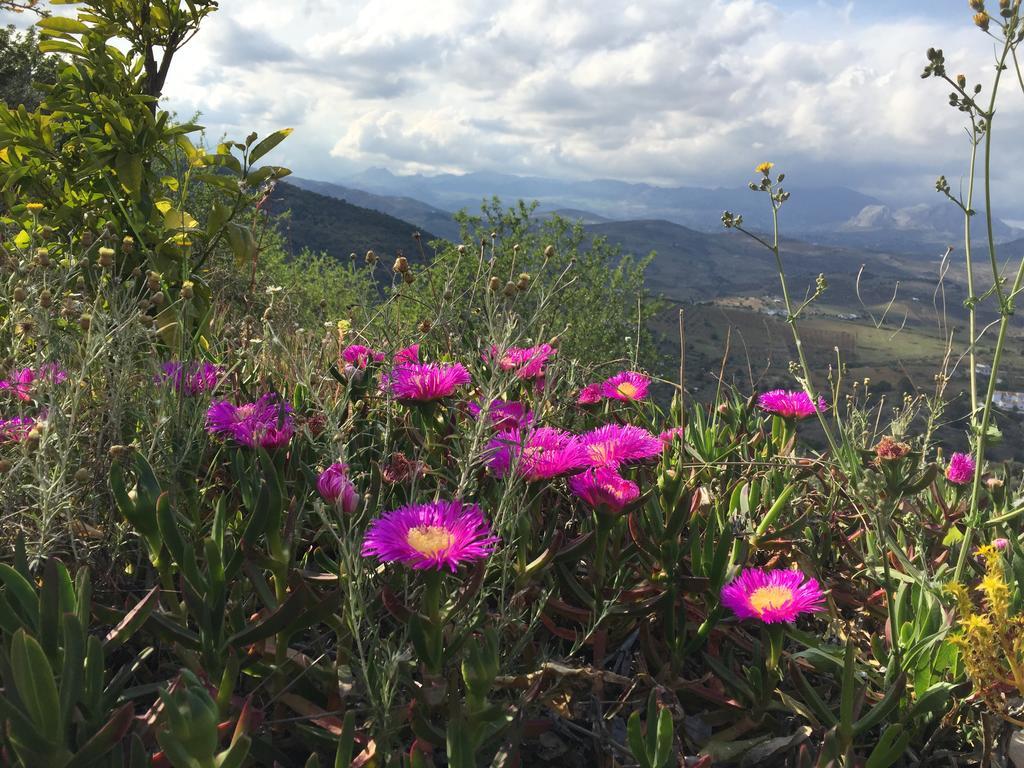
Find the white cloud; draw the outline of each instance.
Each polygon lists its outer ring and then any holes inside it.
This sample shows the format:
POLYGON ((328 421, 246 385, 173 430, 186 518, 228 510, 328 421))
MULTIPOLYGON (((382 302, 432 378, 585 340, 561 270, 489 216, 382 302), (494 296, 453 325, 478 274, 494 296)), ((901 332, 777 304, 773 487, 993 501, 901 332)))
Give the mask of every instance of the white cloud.
MULTIPOLYGON (((966 167, 961 117, 946 105, 947 86, 919 79, 928 46, 944 47, 950 71, 988 82, 992 72, 990 42, 971 25, 962 0, 912 0, 884 4, 830 0, 632 0, 524 0, 504 4, 468 0, 221 0, 221 7, 173 67, 166 102, 184 115, 199 110, 213 135, 266 132, 287 124, 297 129, 273 159, 309 177, 333 179, 372 164, 398 171, 500 171, 544 175, 725 186, 740 185, 756 162, 772 158, 797 181, 848 185, 885 196, 927 199, 938 173, 955 180, 966 167)), ((999 113, 995 136, 1002 157, 996 168, 1020 167, 1024 153, 1015 138, 1024 127, 1023 110, 1012 103, 999 113)))

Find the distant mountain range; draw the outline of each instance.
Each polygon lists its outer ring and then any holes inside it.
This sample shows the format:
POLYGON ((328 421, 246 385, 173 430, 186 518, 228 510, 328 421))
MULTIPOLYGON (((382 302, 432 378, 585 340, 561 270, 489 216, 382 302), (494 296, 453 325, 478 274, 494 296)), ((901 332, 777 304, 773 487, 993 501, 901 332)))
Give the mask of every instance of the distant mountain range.
MULTIPOLYGON (((744 188, 663 187, 610 180, 571 181, 490 173, 423 175, 396 175, 384 169, 370 169, 339 183, 290 178, 294 185, 399 217, 451 240, 459 235, 452 213, 461 209, 477 212, 482 200, 497 196, 510 203, 519 199, 538 201, 541 213, 553 212, 591 224, 613 221, 663 220, 701 232, 719 232, 722 211, 742 213, 749 227, 763 231, 770 227, 770 215, 765 199, 744 188)), ((794 187, 783 211, 782 224, 785 235, 817 243, 931 255, 962 238, 963 218, 951 203, 893 208, 878 199, 844 187, 794 187)), ((993 232, 1000 241, 1021 237, 1024 233, 997 219, 993 232)))

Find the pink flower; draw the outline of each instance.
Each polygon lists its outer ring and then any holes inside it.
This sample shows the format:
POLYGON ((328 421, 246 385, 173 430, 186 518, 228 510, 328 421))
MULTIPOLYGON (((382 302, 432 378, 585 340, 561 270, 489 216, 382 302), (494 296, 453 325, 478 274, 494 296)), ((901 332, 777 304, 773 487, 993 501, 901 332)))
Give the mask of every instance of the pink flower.
POLYGON ((206 361, 185 363, 177 361, 172 361, 162 364, 160 373, 155 378, 156 384, 169 384, 175 392, 193 397, 205 392, 214 390, 218 384, 222 371, 220 367, 206 361))
POLYGON ((68 378, 66 373, 57 363, 45 363, 37 369, 23 368, 12 372, 10 379, 0 381, 0 391, 6 391, 21 400, 28 401, 32 399, 31 395, 34 383, 41 381, 52 384, 60 384, 68 378))
POLYGON ((659 434, 658 437, 664 444, 669 445, 677 440, 681 441, 685 439, 685 428, 681 427, 675 427, 664 431, 659 434))
POLYGON ((25 439, 36 424, 36 420, 29 417, 14 417, 10 419, 0 419, 0 443, 9 442, 19 442, 25 439))
POLYGON ((207 412, 207 431, 212 435, 225 439, 230 438, 242 445, 249 447, 278 448, 288 443, 294 431, 294 423, 292 418, 290 405, 281 401, 276 393, 268 393, 255 402, 236 406, 227 401, 213 401, 207 412))
POLYGON ((359 505, 358 493, 348 476, 348 467, 344 463, 336 462, 323 471, 317 479, 317 489, 323 499, 347 514, 353 514, 359 505))
POLYGON ((601 386, 603 397, 629 402, 647 399, 650 383, 650 379, 642 374, 631 371, 623 371, 605 380, 601 386))
POLYGON ((402 349, 396 352, 393 357, 393 361, 398 364, 414 364, 420 362, 419 352, 420 344, 413 344, 402 349))
POLYGON ((996 550, 1001 551, 1005 551, 1009 546, 1010 543, 1008 538, 999 537, 992 540, 991 544, 996 550))
POLYGON ((353 344, 346 347, 341 354, 343 360, 350 365, 363 370, 370 362, 382 362, 385 358, 384 354, 371 349, 365 346, 357 344, 353 344))
POLYGON ((639 497, 639 488, 636 483, 622 477, 611 467, 598 467, 570 477, 568 483, 570 490, 587 504, 596 509, 603 509, 617 514, 639 497))
POLYGON ((584 434, 581 438, 589 464, 593 467, 607 467, 616 468, 620 465, 627 462, 653 458, 661 455, 663 448, 662 442, 645 429, 630 425, 608 424, 584 434))
POLYGON ((487 445, 488 464, 495 476, 504 477, 513 469, 522 477, 531 481, 549 479, 587 465, 587 456, 579 437, 563 430, 550 427, 541 427, 533 430, 511 430, 497 434, 487 445))
POLYGON ((603 398, 602 390, 603 388, 603 383, 592 383, 582 388, 579 393, 577 400, 578 405, 589 405, 599 403, 603 398))
POLYGON ((804 391, 792 391, 779 389, 763 393, 758 397, 758 406, 767 412, 789 419, 800 420, 815 414, 816 410, 824 411, 828 407, 823 398, 819 397, 816 405, 804 391))
POLYGON ((462 364, 421 364, 417 363, 395 367, 386 380, 386 386, 394 397, 401 401, 428 402, 451 396, 461 386, 468 384, 472 377, 462 364))
POLYGON ((956 452, 951 455, 945 474, 947 480, 954 485, 964 485, 972 481, 974 477, 976 466, 974 459, 967 453, 956 452))
POLYGON ((498 431, 507 431, 524 427, 532 423, 533 415, 522 402, 514 401, 506 401, 494 398, 488 406, 482 406, 476 402, 471 402, 467 404, 468 411, 474 418, 478 418, 486 410, 486 414, 489 418, 492 428, 498 431))
POLYGON ((824 594, 818 582, 798 571, 785 569, 765 570, 754 568, 743 570, 736 579, 722 589, 721 596, 722 604, 731 610, 740 619, 756 618, 767 624, 795 621, 799 614, 824 611, 824 594))
POLYGON ((488 558, 499 539, 494 536, 478 505, 452 501, 439 500, 430 503, 409 505, 386 513, 371 523, 365 535, 362 550, 363 557, 375 557, 384 562, 400 562, 414 569, 427 569, 440 570, 447 567, 453 574, 461 563, 488 558))
POLYGON ((515 371, 515 375, 521 379, 535 379, 544 376, 544 368, 549 358, 557 353, 550 344, 545 344, 526 348, 510 347, 502 355, 496 346, 492 346, 490 352, 490 358, 497 361, 499 368, 504 371, 515 371))

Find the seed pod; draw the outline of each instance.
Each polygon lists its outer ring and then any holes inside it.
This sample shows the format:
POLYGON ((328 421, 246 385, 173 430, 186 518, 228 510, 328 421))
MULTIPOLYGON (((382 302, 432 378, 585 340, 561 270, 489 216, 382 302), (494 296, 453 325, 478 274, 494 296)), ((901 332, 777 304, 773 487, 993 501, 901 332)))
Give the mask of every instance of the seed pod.
POLYGON ((545 259, 551 259, 555 254, 555 250, 553 245, 549 245, 545 247, 543 254, 545 259))
POLYGON ((95 241, 95 235, 90 231, 84 231, 80 237, 80 241, 83 246, 87 248, 91 247, 95 241))
POLYGON ((165 294, 161 291, 157 291, 159 292, 154 293, 151 299, 153 305, 158 307, 162 306, 165 301, 165 294))
POLYGON ((191 281, 184 281, 182 285, 180 295, 183 300, 192 300, 194 293, 193 289, 195 284, 191 281))
POLYGON ((43 267, 48 267, 51 262, 47 249, 43 248, 38 248, 36 251, 36 260, 39 265, 43 267))
POLYGON ((154 271, 149 271, 147 274, 147 286, 150 291, 153 292, 159 291, 161 286, 161 275, 154 271))
POLYGON ((495 277, 491 277, 489 281, 489 288, 491 292, 496 292, 500 289, 501 285, 499 278, 495 277))
POLYGON ((105 247, 101 247, 99 250, 98 262, 101 267, 108 268, 112 266, 115 253, 113 249, 105 247))
POLYGON ((4 459, 0 459, 0 474, 6 474, 11 471, 12 465, 11 461, 4 459))
POLYGON ((20 285, 14 288, 13 295, 14 301, 20 302, 24 302, 27 298, 27 290, 22 286, 20 285))
POLYGON ((91 315, 87 314, 81 314, 78 320, 78 323, 81 329, 85 331, 89 330, 91 326, 91 315))
POLYGON ((79 483, 86 483, 91 477, 91 473, 85 467, 81 467, 75 472, 74 477, 75 481, 79 483))
POLYGON ((419 325, 419 331, 424 334, 429 332, 432 327, 432 322, 428 319, 424 319, 419 325))
POLYGON ((393 267, 393 271, 396 273, 405 274, 409 269, 409 264, 407 258, 403 256, 398 256, 395 261, 393 267))
POLYGON ((529 286, 531 278, 529 274, 524 272, 519 274, 518 280, 516 284, 517 288, 521 291, 525 291, 529 286))
POLYGON ((410 271, 406 271, 403 275, 403 279, 406 284, 412 284, 414 281, 414 274, 410 271))
POLYGON ((374 265, 377 261, 377 257, 373 250, 368 250, 365 256, 365 262, 370 265, 374 265))
POLYGON ((135 242, 133 237, 126 235, 122 240, 122 252, 126 254, 130 254, 134 252, 135 246, 135 242))
POLYGON ((44 289, 39 296, 39 303, 41 307, 45 308, 49 308, 52 303, 52 295, 50 291, 44 289))
POLYGON ((506 297, 510 298, 515 295, 518 291, 517 284, 510 281, 506 283, 504 288, 503 293, 506 297))

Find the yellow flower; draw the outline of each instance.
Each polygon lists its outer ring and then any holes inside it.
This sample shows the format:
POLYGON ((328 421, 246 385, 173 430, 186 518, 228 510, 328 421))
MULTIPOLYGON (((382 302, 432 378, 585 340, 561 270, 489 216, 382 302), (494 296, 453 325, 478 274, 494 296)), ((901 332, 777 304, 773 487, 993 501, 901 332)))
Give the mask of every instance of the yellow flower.
POLYGON ((42 211, 44 208, 44 204, 37 202, 31 202, 26 205, 26 207, 29 211, 35 213, 42 211))
POLYGON ((774 166, 774 163, 770 162, 763 162, 756 167, 755 171, 763 174, 767 176, 774 166))

